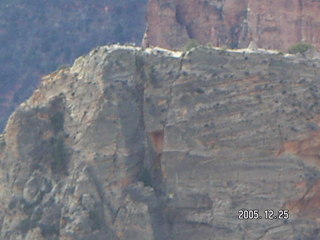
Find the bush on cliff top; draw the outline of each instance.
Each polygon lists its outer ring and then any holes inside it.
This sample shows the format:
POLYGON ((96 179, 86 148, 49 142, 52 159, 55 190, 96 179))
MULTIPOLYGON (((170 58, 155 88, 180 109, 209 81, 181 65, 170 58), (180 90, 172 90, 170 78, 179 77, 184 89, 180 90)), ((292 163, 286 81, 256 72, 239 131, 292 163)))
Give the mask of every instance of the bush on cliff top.
POLYGON ((291 54, 295 54, 299 53, 303 54, 304 53, 308 50, 310 49, 314 49, 314 46, 313 45, 309 43, 301 42, 302 43, 298 43, 294 45, 289 48, 289 53, 291 54))
POLYGON ((186 45, 185 47, 185 51, 190 51, 192 49, 197 47, 198 45, 199 47, 199 42, 198 44, 197 40, 193 39, 189 39, 189 40, 186 45))

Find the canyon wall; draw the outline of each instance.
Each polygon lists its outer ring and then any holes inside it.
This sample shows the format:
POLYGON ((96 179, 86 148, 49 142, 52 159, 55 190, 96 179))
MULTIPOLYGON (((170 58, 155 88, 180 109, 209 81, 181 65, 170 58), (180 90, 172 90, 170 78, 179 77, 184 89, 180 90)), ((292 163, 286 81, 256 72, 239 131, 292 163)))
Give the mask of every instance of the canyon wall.
POLYGON ((247 47, 250 41, 254 41, 259 48, 274 49, 283 51, 287 51, 291 46, 299 42, 308 42, 314 44, 319 50, 320 46, 320 2, 315 0, 203 0, 176 0, 172 1, 164 0, 150 0, 148 12, 148 26, 145 37, 147 44, 154 46, 158 46, 170 49, 181 49, 185 47, 189 39, 195 39, 201 44, 212 44, 213 46, 233 48, 242 48, 247 47))
POLYGON ((319 163, 320 109, 319 101, 320 81, 320 62, 271 52, 230 51, 207 48, 199 48, 187 53, 148 48, 144 50, 132 47, 109 46, 95 49, 85 56, 78 58, 71 68, 64 68, 45 77, 30 99, 23 103, 10 118, 4 132, 0 137, 0 240, 54 240, 91 240, 208 240, 247 239, 274 240, 319 239, 320 202, 320 167, 319 163), (256 209, 260 211, 260 218, 253 220, 239 220, 240 209, 256 209), (283 219, 277 213, 282 210, 289 210, 289 219, 283 219), (275 214, 270 220, 265 218, 264 210, 273 210, 275 214))

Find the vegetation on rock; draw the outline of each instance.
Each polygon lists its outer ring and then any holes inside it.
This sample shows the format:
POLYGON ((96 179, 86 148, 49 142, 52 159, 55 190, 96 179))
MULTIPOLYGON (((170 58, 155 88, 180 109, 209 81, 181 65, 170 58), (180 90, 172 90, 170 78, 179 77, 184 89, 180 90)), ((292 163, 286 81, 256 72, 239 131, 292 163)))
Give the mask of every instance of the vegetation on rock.
POLYGON ((314 46, 312 44, 304 42, 299 42, 301 43, 298 43, 290 47, 288 52, 292 54, 296 54, 298 53, 302 54, 306 52, 306 51, 310 49, 314 49, 314 46))
POLYGON ((189 51, 194 48, 198 47, 199 45, 198 41, 195 39, 190 39, 187 43, 185 47, 185 51, 189 51))

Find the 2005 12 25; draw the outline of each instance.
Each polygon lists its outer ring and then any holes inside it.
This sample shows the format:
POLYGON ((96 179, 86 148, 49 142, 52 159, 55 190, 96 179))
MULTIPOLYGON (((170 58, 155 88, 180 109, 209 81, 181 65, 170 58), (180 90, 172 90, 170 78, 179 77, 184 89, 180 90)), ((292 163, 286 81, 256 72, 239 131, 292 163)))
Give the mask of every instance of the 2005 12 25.
POLYGON ((275 211, 271 209, 263 210, 262 212, 264 213, 260 214, 260 211, 257 209, 242 209, 238 211, 238 219, 241 220, 257 220, 261 219, 272 220, 278 220, 276 219, 283 220, 288 220, 289 218, 289 210, 283 209, 284 210, 281 209, 277 211, 275 211))

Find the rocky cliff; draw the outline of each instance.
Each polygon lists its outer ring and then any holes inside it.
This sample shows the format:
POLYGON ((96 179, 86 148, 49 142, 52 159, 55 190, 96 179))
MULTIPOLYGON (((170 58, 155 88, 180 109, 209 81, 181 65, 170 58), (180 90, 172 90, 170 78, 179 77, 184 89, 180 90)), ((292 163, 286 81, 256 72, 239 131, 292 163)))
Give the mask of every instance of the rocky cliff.
POLYGON ((185 46, 189 39, 196 39, 199 43, 204 44, 210 43, 215 46, 236 48, 247 47, 250 41, 255 41, 259 48, 275 49, 286 51, 294 44, 305 41, 314 44, 319 50, 320 46, 320 36, 318 30, 320 26, 320 2, 315 0, 207 0, 176 0, 172 1, 164 0, 150 0, 148 14, 148 28, 146 34, 147 41, 150 45, 163 47, 171 49, 181 49, 185 46))
POLYGON ((25 1, 17 0, 5 1, 0 1, 0 131, 2 131, 9 116, 19 104, 32 94, 42 76, 51 72, 63 65, 72 64, 75 58, 88 53, 93 47, 114 43, 133 43, 140 44, 145 30, 145 17, 147 0, 70 0, 66 1, 58 0, 31 0, 25 1))
POLYGON ((11 117, 4 132, 0 137, 0 213, 1 240, 51 240, 55 239, 66 240, 86 239, 103 240, 164 240, 289 239, 320 239, 320 212, 319 129, 320 121, 319 88, 320 62, 282 55, 275 52, 252 52, 247 50, 227 51, 210 48, 200 48, 187 53, 155 49, 142 49, 130 47, 111 46, 97 48, 88 55, 78 58, 71 68, 64 68, 45 77, 30 99, 23 103, 11 117), (258 209, 262 219, 250 220, 239 220, 239 209, 258 209), (289 210, 289 219, 265 219, 264 210, 273 210, 278 217, 278 210, 289 210))

